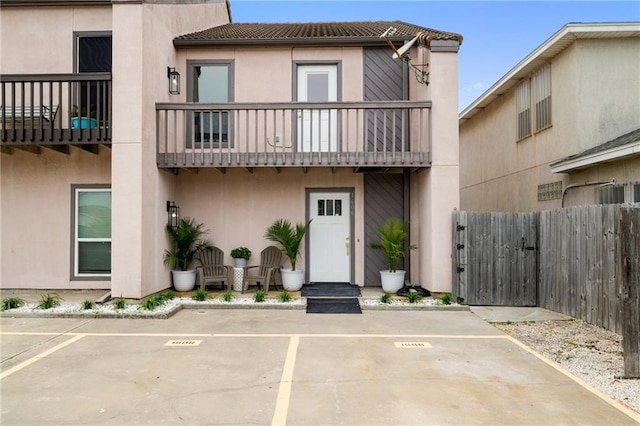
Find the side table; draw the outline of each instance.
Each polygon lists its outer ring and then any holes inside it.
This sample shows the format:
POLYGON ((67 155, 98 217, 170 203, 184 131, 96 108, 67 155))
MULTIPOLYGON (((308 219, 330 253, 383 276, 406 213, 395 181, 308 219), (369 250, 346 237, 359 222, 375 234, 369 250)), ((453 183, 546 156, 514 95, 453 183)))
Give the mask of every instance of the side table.
POLYGON ((243 291, 244 268, 233 267, 232 279, 233 277, 232 282, 233 290, 236 291, 243 291))

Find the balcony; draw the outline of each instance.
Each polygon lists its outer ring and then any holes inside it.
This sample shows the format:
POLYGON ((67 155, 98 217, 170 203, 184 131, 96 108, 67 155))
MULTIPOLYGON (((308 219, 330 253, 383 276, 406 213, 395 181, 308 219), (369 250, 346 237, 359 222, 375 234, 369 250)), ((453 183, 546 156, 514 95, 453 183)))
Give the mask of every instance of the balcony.
POLYGON ((77 146, 91 152, 97 153, 97 145, 111 145, 111 73, 83 73, 81 74, 51 74, 1 75, 0 110, 0 139, 2 151, 11 153, 12 147, 38 153, 41 146, 67 153, 70 146, 77 146))
POLYGON ((231 167, 245 168, 250 171, 254 168, 263 167, 281 168, 286 167, 351 167, 357 170, 397 168, 421 169, 430 166, 431 102, 397 101, 379 102, 345 102, 231 103, 217 104, 195 103, 156 103, 157 166, 172 169, 210 167, 222 170, 231 167))

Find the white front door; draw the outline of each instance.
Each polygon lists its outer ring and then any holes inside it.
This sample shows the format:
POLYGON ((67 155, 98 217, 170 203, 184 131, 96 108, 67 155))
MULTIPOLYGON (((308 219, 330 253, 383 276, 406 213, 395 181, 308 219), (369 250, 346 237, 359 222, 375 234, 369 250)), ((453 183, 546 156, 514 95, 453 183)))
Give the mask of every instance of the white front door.
POLYGON ((311 224, 309 230, 309 282, 351 282, 351 255, 352 251, 351 236, 351 196, 349 192, 310 192, 309 197, 309 204, 311 224))
MULTIPOLYGON (((297 132, 297 149, 301 152, 337 152, 337 110, 319 109, 311 109, 298 111, 297 132)), ((337 65, 298 65, 297 81, 297 99, 301 102, 324 102, 337 100, 337 65)))

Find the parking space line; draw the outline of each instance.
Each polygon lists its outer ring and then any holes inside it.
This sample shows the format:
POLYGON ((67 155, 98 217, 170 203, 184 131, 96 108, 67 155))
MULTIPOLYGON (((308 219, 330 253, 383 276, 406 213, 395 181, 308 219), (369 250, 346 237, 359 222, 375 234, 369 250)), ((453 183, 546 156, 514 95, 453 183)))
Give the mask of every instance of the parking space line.
POLYGON ((40 360, 65 347, 81 339, 86 336, 79 334, 45 351, 40 354, 33 357, 5 371, 0 374, 0 380, 40 360))
POLYGON ((272 420, 272 426, 286 425, 287 416, 291 394, 291 387, 293 379, 293 374, 297 355, 297 351, 299 344, 299 336, 296 335, 291 336, 280 383, 274 413, 272 420))

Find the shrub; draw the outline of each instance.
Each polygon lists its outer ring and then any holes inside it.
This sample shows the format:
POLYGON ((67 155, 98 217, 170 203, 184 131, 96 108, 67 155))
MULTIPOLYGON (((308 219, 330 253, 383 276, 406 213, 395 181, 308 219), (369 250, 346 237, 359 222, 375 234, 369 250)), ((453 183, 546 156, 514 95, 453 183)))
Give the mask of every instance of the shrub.
POLYGON ((8 297, 4 299, 3 299, 0 306, 0 310, 3 311, 11 309, 15 309, 21 307, 25 302, 24 300, 17 297, 8 297))
POLYGON ((253 298, 256 303, 260 303, 265 301, 266 297, 266 292, 263 290, 260 289, 256 291, 253 298))
POLYGON ((452 297, 451 293, 443 293, 440 298, 441 303, 444 305, 450 305, 452 302, 452 297))
POLYGON ((41 296, 41 299, 36 308, 41 309, 51 309, 60 305, 61 298, 56 294, 47 294, 41 296))
POLYGON ((125 299, 121 297, 119 297, 119 298, 115 300, 114 305, 116 310, 120 310, 125 309, 127 304, 126 303, 125 299))
POLYGON ((250 257, 252 253, 247 247, 242 246, 232 249, 230 253, 231 257, 235 259, 240 258, 242 258, 248 260, 250 257))
POLYGON ((422 300, 422 296, 416 291, 410 291, 406 296, 405 298, 406 302, 411 303, 416 303, 422 300))
POLYGON ((230 302, 233 298, 233 294, 232 291, 228 290, 224 292, 222 296, 222 300, 226 302, 230 302))
POLYGON ((205 301, 209 296, 208 292, 203 288, 198 288, 192 297, 193 300, 200 301, 205 301))
POLYGON ((279 292, 278 298, 282 303, 290 302, 292 298, 288 291, 287 290, 283 290, 280 294, 279 292))
POLYGON ((384 292, 380 298, 380 302, 383 303, 387 304, 391 302, 391 294, 384 292))
POLYGON ((142 300, 140 304, 140 308, 150 310, 154 310, 158 307, 162 306, 166 302, 174 298, 174 292, 169 290, 155 295, 150 296, 142 300))
POLYGON ((95 302, 91 300, 85 300, 81 303, 81 307, 83 310, 87 310, 94 309, 95 305, 95 302))

